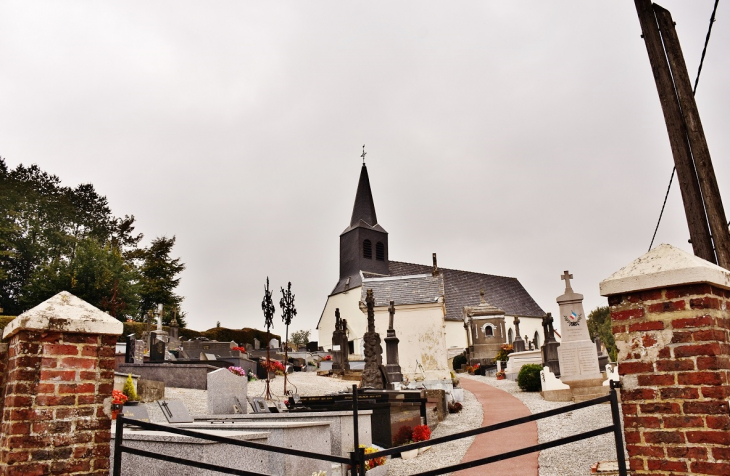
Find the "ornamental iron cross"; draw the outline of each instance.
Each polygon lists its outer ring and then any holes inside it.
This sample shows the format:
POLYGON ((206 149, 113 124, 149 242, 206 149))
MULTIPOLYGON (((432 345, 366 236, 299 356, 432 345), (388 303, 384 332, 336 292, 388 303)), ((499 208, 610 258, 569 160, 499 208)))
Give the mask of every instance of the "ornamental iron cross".
POLYGON ((363 145, 363 151, 360 157, 363 159, 363 166, 365 163, 365 157, 367 153, 366 153, 365 149, 365 145, 363 145))

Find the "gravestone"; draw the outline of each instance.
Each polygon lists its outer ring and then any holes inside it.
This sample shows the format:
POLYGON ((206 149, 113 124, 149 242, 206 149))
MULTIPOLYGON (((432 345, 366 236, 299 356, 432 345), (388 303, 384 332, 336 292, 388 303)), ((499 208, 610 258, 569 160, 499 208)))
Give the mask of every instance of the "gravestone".
POLYGON ((372 290, 368 288, 366 297, 368 330, 363 336, 364 346, 365 366, 362 375, 361 386, 376 389, 385 389, 383 378, 384 371, 381 371, 382 361, 382 353, 381 340, 379 334, 375 332, 374 313, 374 300, 372 290))
POLYGON ((554 375, 554 376, 560 377, 560 370, 558 349, 560 345, 555 339, 554 320, 550 312, 543 317, 542 322, 545 338, 545 342, 542 348, 543 356, 543 366, 548 368, 554 375))
POLYGON ((126 337, 125 362, 126 363, 133 363, 134 361, 136 341, 135 334, 131 334, 126 337))
POLYGON ((145 340, 136 340, 133 358, 133 364, 143 364, 144 362, 145 340))
POLYGON ((513 322, 515 329, 515 333, 516 337, 513 343, 513 348, 514 352, 521 352, 525 351, 525 342, 520 335, 520 331, 519 327, 520 321, 519 317, 515 316, 513 322))
POLYGON ((254 348, 255 350, 259 350, 260 348, 260 341, 256 338, 254 338, 254 348))
POLYGON ((208 414, 218 415, 235 413, 236 398, 242 400, 246 398, 247 394, 247 378, 242 376, 235 375, 226 368, 221 368, 207 374, 207 402, 208 414))
POLYGON ((150 362, 164 362, 165 358, 166 348, 166 343, 158 338, 158 334, 155 332, 151 332, 150 355, 150 362))
POLYGON ((250 343, 246 343, 245 345, 246 353, 250 353, 254 348, 250 343))
POLYGON ((566 283, 565 293, 556 299, 560 307, 561 338, 561 344, 558 348, 561 380, 566 383, 584 380, 602 379, 602 375, 599 367, 595 344, 590 339, 582 303, 583 295, 574 292, 570 284, 571 275, 566 271, 561 277, 566 283))
POLYGON ((342 320, 340 314, 339 308, 335 308, 335 327, 332 336, 332 370, 336 372, 343 370, 343 350, 341 345, 342 337, 342 320))
POLYGON ((159 400, 158 403, 164 415, 169 423, 191 423, 194 421, 187 409, 181 400, 167 399, 169 400, 159 400))
POLYGON ((150 421, 149 413, 145 405, 124 405, 123 410, 123 414, 125 418, 133 419, 148 422, 150 421))
POLYGON ((253 409, 254 413, 270 413, 270 410, 267 404, 265 399, 260 397, 255 397, 251 399, 251 405, 253 409))
POLYGON ((274 338, 272 338, 269 342, 269 348, 272 349, 278 349, 280 346, 280 342, 278 339, 274 338))

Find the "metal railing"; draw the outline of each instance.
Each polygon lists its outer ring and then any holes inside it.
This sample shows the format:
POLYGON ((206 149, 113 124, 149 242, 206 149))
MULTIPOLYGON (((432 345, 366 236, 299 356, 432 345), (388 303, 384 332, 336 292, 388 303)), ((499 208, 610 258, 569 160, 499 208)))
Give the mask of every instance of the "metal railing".
POLYGON ((239 440, 185 429, 125 418, 122 413, 118 416, 115 437, 113 476, 121 476, 122 457, 124 453, 230 474, 249 476, 269 476, 264 473, 257 473, 170 456, 125 446, 123 444, 123 434, 125 422, 145 429, 159 431, 269 452, 314 459, 349 465, 351 476, 365 476, 365 462, 372 459, 401 453, 405 451, 426 447, 470 437, 554 416, 608 402, 610 402, 612 417, 612 424, 608 426, 508 452, 420 473, 412 476, 426 476, 437 475, 484 465, 536 452, 612 432, 614 435, 620 476, 627 476, 623 439, 617 390, 620 385, 611 380, 609 395, 551 410, 463 432, 366 454, 364 448, 359 447, 358 410, 358 393, 357 385, 353 385, 353 417, 354 449, 348 458, 274 446, 265 444, 239 440))

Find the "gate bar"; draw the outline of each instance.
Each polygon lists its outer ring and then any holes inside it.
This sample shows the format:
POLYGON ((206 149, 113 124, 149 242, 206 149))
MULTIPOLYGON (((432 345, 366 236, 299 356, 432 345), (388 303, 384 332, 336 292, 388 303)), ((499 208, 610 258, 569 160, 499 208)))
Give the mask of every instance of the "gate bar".
POLYGON ((614 435, 619 471, 619 476, 627 476, 627 469, 626 465, 622 430, 618 396, 616 389, 621 387, 620 382, 615 382, 614 380, 610 380, 610 401, 612 417, 614 426, 614 435))
POLYGON ((121 467, 123 431, 123 426, 124 414, 120 412, 118 415, 116 422, 115 434, 114 457, 113 476, 121 476, 121 467))

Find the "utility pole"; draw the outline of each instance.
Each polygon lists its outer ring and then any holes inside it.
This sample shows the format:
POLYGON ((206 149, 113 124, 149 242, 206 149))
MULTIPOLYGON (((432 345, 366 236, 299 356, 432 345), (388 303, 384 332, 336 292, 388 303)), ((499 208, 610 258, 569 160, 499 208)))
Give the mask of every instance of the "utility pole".
POLYGON ((718 265, 730 270, 730 233, 707 143, 680 44, 670 12, 654 3, 654 9, 661 33, 666 52, 687 131, 687 136, 694 161, 696 172, 715 249, 718 265))
MULTIPOLYGON (((712 263, 717 263, 714 252, 703 199, 692 153, 688 140, 688 131, 677 94, 662 40, 651 0, 635 0, 635 4, 660 100, 676 168, 694 254, 712 263)), ((685 67, 683 74, 687 75, 685 67)), ((727 224, 724 229, 727 233, 727 224)))

